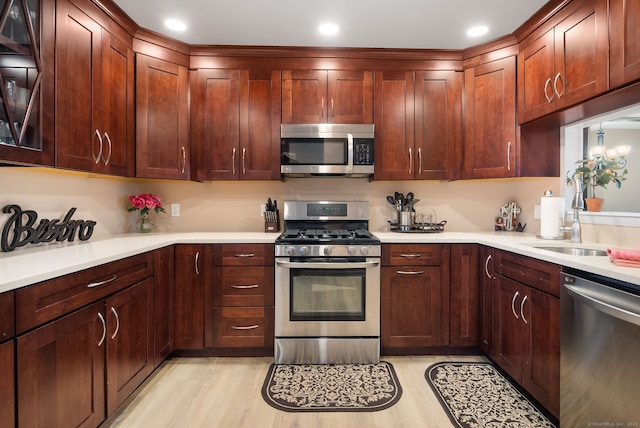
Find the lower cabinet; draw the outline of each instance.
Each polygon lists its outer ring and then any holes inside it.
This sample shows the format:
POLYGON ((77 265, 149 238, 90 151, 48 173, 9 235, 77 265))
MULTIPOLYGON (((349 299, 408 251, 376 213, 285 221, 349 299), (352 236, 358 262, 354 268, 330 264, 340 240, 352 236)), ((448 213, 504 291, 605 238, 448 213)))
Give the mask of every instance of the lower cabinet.
POLYGON ((419 352, 420 348, 448 345, 449 325, 449 245, 428 245, 382 244, 381 292, 381 344, 383 353, 394 353, 398 351, 410 353, 419 352))
POLYGON ((205 298, 207 305, 205 317, 205 346, 209 348, 232 348, 237 351, 228 351, 231 356, 240 350, 253 350, 254 354, 272 355, 274 343, 274 263, 273 244, 221 244, 211 246, 213 254, 213 267, 207 271, 205 298))
POLYGON ((449 346, 454 347, 477 347, 479 343, 480 324, 479 319, 479 307, 478 303, 480 294, 478 270, 479 256, 479 247, 475 244, 452 244, 451 250, 450 319, 450 335, 449 346))
POLYGON ((0 345, 0 427, 15 427, 15 422, 15 349, 14 351, 15 343, 14 339, 0 345))
POLYGON ((153 278, 148 278, 108 298, 106 303, 107 333, 106 343, 107 359, 106 375, 107 379, 107 414, 109 415, 139 386, 154 369, 153 348, 153 278))
POLYGON ((196 245, 184 244, 175 246, 175 276, 174 329, 174 346, 176 350, 198 350, 204 348, 204 290, 205 270, 211 269, 211 265, 205 259, 205 245, 196 245))
POLYGON ((153 337, 154 342, 153 349, 154 366, 156 367, 169 356, 173 350, 174 342, 174 334, 173 329, 175 292, 174 263, 174 259, 175 255, 174 246, 154 250, 154 285, 153 292, 154 304, 153 337))
POLYGON ((17 407, 19 427, 97 427, 105 418, 105 367, 107 339, 107 330, 104 301, 100 301, 63 317, 17 338, 17 407))
POLYGON ((516 381, 553 414, 557 417, 559 413, 560 355, 560 299, 555 293, 559 283, 560 270, 559 266, 502 251, 496 251, 496 272, 494 284, 493 327, 494 325, 491 358, 516 381))

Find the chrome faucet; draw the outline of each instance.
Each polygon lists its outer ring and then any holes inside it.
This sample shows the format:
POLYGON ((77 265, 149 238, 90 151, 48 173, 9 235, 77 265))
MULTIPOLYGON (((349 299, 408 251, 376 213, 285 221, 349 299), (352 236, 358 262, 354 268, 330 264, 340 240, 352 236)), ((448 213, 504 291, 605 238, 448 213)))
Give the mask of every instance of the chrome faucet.
POLYGON ((574 180, 575 192, 571 207, 573 210, 573 218, 572 223, 570 227, 565 226, 561 227, 562 231, 571 233, 570 242, 573 243, 582 243, 581 232, 581 225, 579 217, 579 211, 584 210, 584 202, 582 186, 582 178, 577 178, 574 180))

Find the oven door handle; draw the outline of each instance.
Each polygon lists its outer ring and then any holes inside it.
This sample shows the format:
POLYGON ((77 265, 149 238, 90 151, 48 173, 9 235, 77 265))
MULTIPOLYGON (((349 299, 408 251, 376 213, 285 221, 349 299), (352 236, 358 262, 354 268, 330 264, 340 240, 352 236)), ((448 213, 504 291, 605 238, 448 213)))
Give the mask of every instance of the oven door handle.
POLYGON ((303 268, 326 269, 341 269, 364 268, 369 268, 379 266, 380 262, 378 261, 356 262, 339 263, 323 262, 319 263, 307 262, 294 262, 276 261, 276 264, 281 267, 290 268, 303 268))

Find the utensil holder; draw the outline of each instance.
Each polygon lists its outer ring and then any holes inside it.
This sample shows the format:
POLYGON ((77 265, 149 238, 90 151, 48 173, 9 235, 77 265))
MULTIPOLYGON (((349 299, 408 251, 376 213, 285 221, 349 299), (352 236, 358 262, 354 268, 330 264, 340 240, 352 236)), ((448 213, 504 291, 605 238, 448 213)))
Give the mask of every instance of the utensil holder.
POLYGON ((270 214, 265 216, 265 226, 264 231, 267 233, 275 233, 280 232, 280 225, 279 210, 274 210, 276 211, 270 211, 265 214, 270 214), (269 217, 274 217, 274 221, 270 221, 266 219, 269 217))
POLYGON ((403 211, 398 211, 398 225, 401 231, 409 231, 414 223, 415 217, 415 212, 403 211))

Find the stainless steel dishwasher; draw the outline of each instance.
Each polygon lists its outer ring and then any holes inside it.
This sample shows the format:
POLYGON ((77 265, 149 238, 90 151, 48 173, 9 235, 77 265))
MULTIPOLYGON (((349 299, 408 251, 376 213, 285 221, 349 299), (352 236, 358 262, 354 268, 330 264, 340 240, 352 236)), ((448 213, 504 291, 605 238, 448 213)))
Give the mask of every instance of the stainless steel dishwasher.
POLYGON ((640 427, 640 286, 582 272, 568 271, 562 274, 561 307, 561 373, 560 426, 564 428, 593 427, 640 427))

